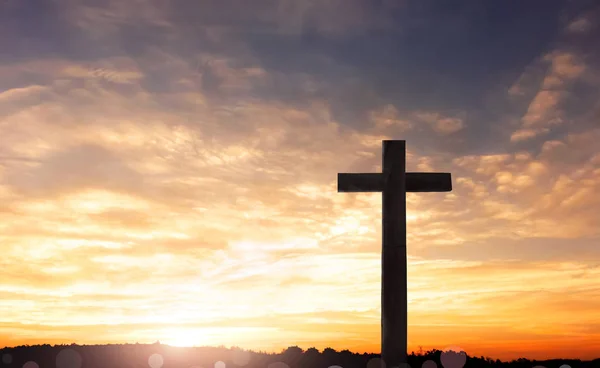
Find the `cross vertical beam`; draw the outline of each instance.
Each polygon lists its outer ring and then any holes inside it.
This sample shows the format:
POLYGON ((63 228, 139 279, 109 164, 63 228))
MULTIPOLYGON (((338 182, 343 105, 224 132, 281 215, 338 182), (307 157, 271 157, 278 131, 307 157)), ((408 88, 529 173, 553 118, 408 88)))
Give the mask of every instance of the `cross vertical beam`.
POLYGON ((383 209, 382 218, 382 257, 381 334, 382 358, 387 368, 395 368, 407 362, 407 260, 406 245, 407 241, 406 232, 406 192, 446 192, 452 190, 451 173, 406 173, 406 161, 405 140, 383 140, 383 173, 338 173, 338 192, 381 192, 383 209))
POLYGON ((382 277, 381 314, 382 358, 388 368, 400 363, 405 363, 407 358, 407 264, 406 241, 406 205, 405 154, 405 141, 383 141, 383 180, 382 203, 383 207, 382 224, 382 277))

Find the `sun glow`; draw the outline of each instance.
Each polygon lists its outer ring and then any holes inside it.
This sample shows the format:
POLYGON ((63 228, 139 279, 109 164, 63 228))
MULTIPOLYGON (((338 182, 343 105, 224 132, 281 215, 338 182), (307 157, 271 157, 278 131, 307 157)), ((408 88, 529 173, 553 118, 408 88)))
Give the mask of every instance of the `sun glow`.
POLYGON ((224 326, 222 327, 211 327, 189 328, 182 327, 162 329, 156 332, 155 336, 159 336, 159 341, 164 344, 177 347, 193 347, 227 345, 247 346, 250 347, 256 342, 256 337, 262 334, 272 334, 278 331, 278 328, 268 327, 252 327, 224 326))
POLYGON ((161 335, 165 336, 159 340, 167 345, 179 347, 190 347, 208 345, 212 345, 209 336, 200 329, 194 329, 179 328, 175 329, 169 329, 164 331, 161 335))

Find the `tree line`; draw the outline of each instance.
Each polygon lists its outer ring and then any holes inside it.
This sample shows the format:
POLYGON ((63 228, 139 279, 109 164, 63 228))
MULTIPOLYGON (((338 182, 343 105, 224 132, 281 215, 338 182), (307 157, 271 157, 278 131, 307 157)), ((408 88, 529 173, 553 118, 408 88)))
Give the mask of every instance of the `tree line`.
MULTIPOLYGON (((215 347, 174 347, 157 342, 153 344, 60 345, 25 345, 0 349, 1 362, 0 368, 160 368, 232 368, 236 367, 251 368, 380 368, 380 354, 354 353, 346 349, 339 351, 328 347, 321 351, 313 347, 305 350, 297 346, 290 346, 279 353, 245 350, 238 347, 227 348, 223 346, 215 347)), ((506 362, 485 357, 470 356, 465 352, 443 352, 437 349, 408 354, 408 362, 411 368, 431 367, 450 368, 464 368, 448 362, 448 354, 461 355, 462 361, 458 364, 467 367, 493 367, 532 368, 539 365, 548 368, 558 368, 565 364, 573 368, 600 367, 600 359, 589 361, 562 359, 539 361, 522 358, 506 362)))

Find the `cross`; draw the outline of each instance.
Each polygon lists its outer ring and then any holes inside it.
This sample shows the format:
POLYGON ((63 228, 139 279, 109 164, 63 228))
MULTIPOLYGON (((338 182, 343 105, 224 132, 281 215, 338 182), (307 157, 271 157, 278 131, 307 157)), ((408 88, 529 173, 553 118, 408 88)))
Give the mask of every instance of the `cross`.
POLYGON ((406 192, 447 192, 452 190, 451 173, 405 173, 405 140, 383 140, 383 173, 338 173, 338 192, 382 192, 383 211, 382 216, 382 274, 381 297, 381 357, 386 366, 390 368, 399 366, 407 363, 407 266, 406 243, 406 192))

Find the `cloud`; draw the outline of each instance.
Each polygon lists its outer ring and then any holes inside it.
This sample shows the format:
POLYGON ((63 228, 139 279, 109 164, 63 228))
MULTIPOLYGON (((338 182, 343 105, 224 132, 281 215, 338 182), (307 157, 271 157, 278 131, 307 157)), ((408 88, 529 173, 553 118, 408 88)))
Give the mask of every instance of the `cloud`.
POLYGON ((50 156, 38 167, 7 178, 7 184, 15 188, 20 193, 29 197, 44 196, 42 197, 53 196, 79 189, 92 188, 99 183, 104 188, 117 191, 129 188, 129 192, 142 184, 141 177, 124 165, 110 152, 100 147, 89 146, 77 147, 50 156))
POLYGON ((9 89, 0 93, 0 103, 4 103, 15 102, 16 100, 20 100, 32 96, 39 96, 40 93, 47 91, 47 89, 45 86, 34 85, 26 87, 9 89))
POLYGON ((424 112, 416 113, 416 117, 421 120, 431 125, 434 131, 441 134, 449 134, 457 132, 461 130, 465 127, 463 120, 459 118, 453 117, 445 117, 437 113, 424 112))
POLYGON ((383 129, 391 127, 398 128, 405 131, 413 128, 413 124, 409 121, 401 118, 399 115, 399 111, 392 105, 386 105, 380 109, 372 111, 370 115, 371 119, 375 125, 379 129, 383 129))
POLYGON ((131 71, 114 71, 100 68, 90 69, 78 66, 67 67, 63 72, 65 77, 78 78, 93 78, 104 79, 111 82, 129 84, 142 78, 143 77, 139 72, 131 71))
MULTIPOLYGON (((529 105, 526 112, 522 118, 522 127, 513 133, 510 141, 517 142, 533 138, 541 134, 548 133, 552 127, 564 123, 564 114, 561 107, 566 96, 565 87, 567 83, 571 83, 582 75, 586 69, 585 65, 574 55, 570 53, 559 52, 555 52, 545 56, 543 60, 550 63, 548 71, 542 82, 540 89, 535 96, 529 105)), ((516 94, 518 90, 514 85, 511 94, 516 94)))
POLYGON ((173 25, 166 19, 164 5, 156 1, 137 1, 126 3, 127 4, 117 1, 107 1, 102 4, 97 3, 93 5, 89 4, 83 4, 68 0, 59 1, 61 10, 65 11, 65 17, 81 32, 85 33, 94 39, 99 40, 117 36, 121 30, 129 25, 142 25, 158 27, 169 29, 173 25))
POLYGON ((551 64, 550 70, 543 81, 542 88, 547 89, 554 87, 561 87, 565 83, 579 77, 585 70, 585 65, 572 54, 561 52, 556 52, 547 56, 543 59, 550 62, 551 64))
POLYGON ((584 33, 588 31, 592 28, 592 23, 589 19, 585 17, 581 17, 581 18, 575 20, 569 24, 567 28, 568 32, 573 33, 584 33))
POLYGON ((476 174, 467 179, 459 179, 459 185, 467 185, 478 198, 491 198, 492 190, 507 194, 512 193, 519 198, 500 202, 483 200, 482 205, 496 215, 517 220, 521 225, 513 224, 513 230, 523 226, 520 236, 535 236, 552 233, 554 237, 562 237, 597 236, 595 228, 598 218, 587 211, 587 204, 579 201, 585 198, 588 204, 597 201, 593 193, 598 182, 597 173, 593 163, 595 155, 591 141, 596 134, 594 131, 580 135, 569 135, 565 141, 549 141, 544 144, 541 153, 536 157, 526 154, 480 157, 467 157, 455 159, 455 163, 460 167, 467 168, 476 174), (480 186, 476 187, 474 177, 480 177, 480 186), (484 184, 490 180, 496 184, 494 188, 484 184), (522 203, 523 207, 519 208, 515 207, 514 203, 522 203), (562 217, 567 213, 573 214, 566 218, 562 217))
POLYGON ((540 124, 544 126, 560 123, 560 117, 551 115, 559 103, 561 95, 559 92, 551 91, 541 91, 536 96, 529 106, 527 113, 522 119, 524 126, 534 126, 540 124))

